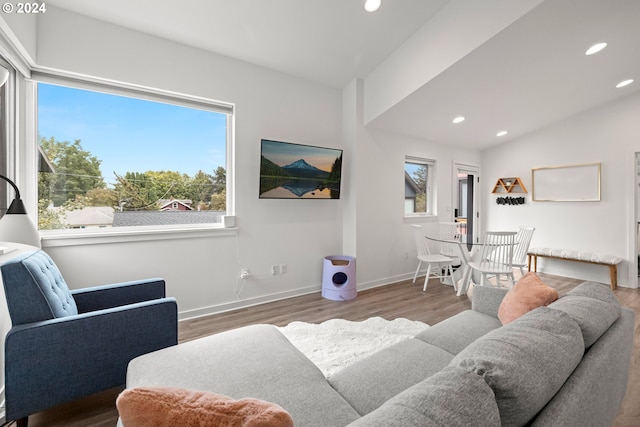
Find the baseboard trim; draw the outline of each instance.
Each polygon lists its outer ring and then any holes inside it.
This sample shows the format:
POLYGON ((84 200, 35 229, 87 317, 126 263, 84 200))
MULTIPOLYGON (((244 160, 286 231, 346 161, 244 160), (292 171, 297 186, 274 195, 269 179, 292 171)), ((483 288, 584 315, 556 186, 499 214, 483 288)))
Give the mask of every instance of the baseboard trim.
MULTIPOLYGON (((217 314, 267 303, 279 301, 295 297, 321 292, 321 285, 306 287, 289 291, 272 294, 215 305, 179 312, 178 317, 180 321, 184 321, 215 314, 217 314)), ((413 278, 413 273, 408 273, 367 282, 357 282, 357 290, 361 291, 388 285, 413 278)))
POLYGON ((179 312, 178 315, 179 321, 189 320, 214 314, 218 314, 226 312, 258 305, 304 295, 321 292, 321 286, 317 285, 288 291, 251 298, 215 305, 179 312))

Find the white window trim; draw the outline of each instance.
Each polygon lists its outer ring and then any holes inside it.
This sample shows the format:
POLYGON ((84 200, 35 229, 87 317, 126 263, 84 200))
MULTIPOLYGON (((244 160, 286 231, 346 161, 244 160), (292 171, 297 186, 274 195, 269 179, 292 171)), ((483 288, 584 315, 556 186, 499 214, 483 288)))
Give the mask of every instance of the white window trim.
POLYGON ((428 203, 427 208, 427 212, 420 212, 408 213, 403 210, 405 219, 424 218, 437 218, 437 208, 436 197, 437 191, 435 187, 435 178, 437 175, 436 171, 437 163, 435 159, 429 159, 429 158, 406 155, 403 164, 403 171, 406 163, 422 164, 429 166, 427 180, 428 184, 426 190, 426 196, 428 203))
POLYGON ((128 227, 118 227, 115 232, 113 228, 95 230, 87 229, 41 230, 42 248, 118 243, 194 238, 217 237, 237 235, 238 227, 224 227, 220 224, 188 224, 180 226, 150 226, 128 227))
MULTIPOLYGON (((226 114, 227 120, 226 155, 226 216, 235 216, 235 176, 234 171, 235 105, 205 98, 125 83, 67 73, 56 72, 46 69, 33 69, 30 78, 25 78, 26 84, 26 150, 32 154, 26 164, 26 174, 29 188, 32 195, 28 209, 37 224, 37 163, 36 154, 38 141, 37 110, 37 83, 41 82, 78 88, 166 103, 193 108, 202 108, 226 114)), ((208 224, 178 224, 167 226, 147 226, 108 228, 96 230, 86 229, 40 230, 43 247, 49 247, 122 242, 160 240, 175 238, 200 238, 206 236, 223 236, 236 233, 237 227, 224 227, 223 223, 212 223, 208 224)))

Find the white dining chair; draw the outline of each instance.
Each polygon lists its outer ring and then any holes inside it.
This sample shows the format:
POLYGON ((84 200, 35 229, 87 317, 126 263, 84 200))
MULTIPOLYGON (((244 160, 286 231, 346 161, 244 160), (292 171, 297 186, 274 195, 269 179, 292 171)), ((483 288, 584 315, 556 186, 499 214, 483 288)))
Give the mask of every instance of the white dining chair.
POLYGON ((423 291, 426 291, 429 278, 437 278, 442 281, 448 276, 453 276, 452 261, 450 257, 440 254, 432 254, 428 246, 422 225, 412 224, 412 226, 417 253, 418 265, 413 278, 413 283, 415 283, 423 263, 427 265, 427 270, 424 282, 423 291), (442 270, 444 267, 447 272, 446 274, 442 274, 442 270), (432 276, 432 269, 434 273, 432 276))
POLYGON ((527 266, 527 253, 536 227, 521 226, 515 238, 515 244, 513 256, 513 268, 519 268, 522 275, 526 274, 523 268, 527 266))
POLYGON ((481 254, 479 260, 469 262, 469 266, 473 271, 477 271, 480 276, 480 285, 485 286, 489 284, 488 276, 495 276, 496 285, 500 287, 500 277, 504 275, 507 280, 509 289, 513 286, 514 281, 513 266, 513 257, 516 232, 486 232, 484 236, 484 241, 481 254))

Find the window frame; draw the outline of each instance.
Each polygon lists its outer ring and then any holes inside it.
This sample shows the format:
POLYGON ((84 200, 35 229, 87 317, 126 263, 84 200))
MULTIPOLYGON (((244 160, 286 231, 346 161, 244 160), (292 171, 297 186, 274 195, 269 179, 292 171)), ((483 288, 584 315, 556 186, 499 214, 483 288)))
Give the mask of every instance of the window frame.
POLYGON ((436 184, 435 180, 437 163, 435 159, 429 159, 429 158, 406 155, 405 154, 403 166, 403 177, 406 172, 406 167, 407 163, 419 165, 423 165, 427 167, 427 179, 425 191, 426 199, 426 205, 425 212, 406 212, 406 195, 403 199, 403 210, 405 218, 410 218, 433 217, 437 216, 435 194, 436 196, 436 184))
MULTIPOLYGON (((202 109, 225 114, 227 131, 225 147, 226 153, 226 217, 235 217, 235 167, 234 151, 235 137, 235 104, 206 98, 137 85, 114 82, 96 78, 85 78, 43 71, 33 71, 30 78, 26 78, 27 88, 31 95, 27 97, 28 125, 31 149, 37 152, 38 140, 38 110, 37 91, 38 83, 43 83, 70 87, 76 89, 100 92, 118 96, 131 97, 149 101, 165 103, 190 108, 202 109)), ((149 240, 169 238, 202 237, 202 233, 216 235, 226 235, 224 221, 218 223, 157 225, 149 226, 131 226, 115 228, 39 230, 44 247, 61 246, 72 244, 95 243, 102 241, 115 242, 149 240)), ((30 163, 33 167, 30 176, 35 184, 37 194, 38 171, 35 165, 38 159, 34 158, 30 163)), ((37 217, 37 208, 34 213, 37 217)), ((37 206, 37 196, 35 201, 37 206)))

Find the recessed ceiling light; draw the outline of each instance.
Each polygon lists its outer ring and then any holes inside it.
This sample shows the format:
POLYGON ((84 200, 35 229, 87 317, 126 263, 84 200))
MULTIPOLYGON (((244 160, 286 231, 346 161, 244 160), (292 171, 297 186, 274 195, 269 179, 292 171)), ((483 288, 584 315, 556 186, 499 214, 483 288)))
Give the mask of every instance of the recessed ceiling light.
POLYGON ((381 0, 366 0, 364 6, 365 10, 368 12, 374 12, 378 10, 380 8, 381 4, 381 0))
POLYGON ((616 88, 621 88, 626 86, 634 82, 634 79, 629 79, 622 81, 616 85, 616 88))
POLYGON ((593 45, 585 52, 585 55, 592 55, 599 52, 604 49, 607 45, 607 43, 605 42, 601 42, 593 45))
POLYGON ((505 130, 501 130, 503 131, 499 131, 496 135, 498 137, 504 136, 507 135, 508 132, 505 130))
POLYGON ((459 117, 454 118, 452 122, 455 124, 457 124, 463 122, 465 119, 465 117, 461 116, 457 116, 459 117))

